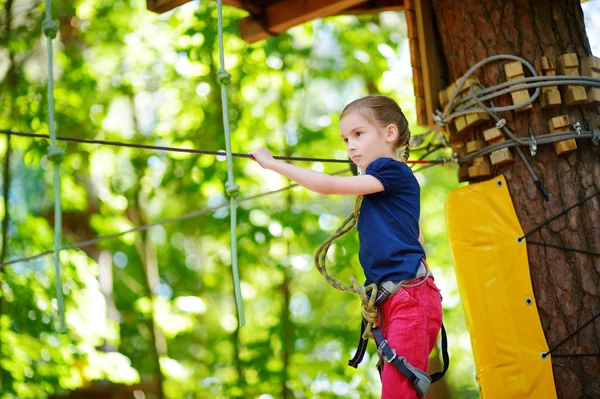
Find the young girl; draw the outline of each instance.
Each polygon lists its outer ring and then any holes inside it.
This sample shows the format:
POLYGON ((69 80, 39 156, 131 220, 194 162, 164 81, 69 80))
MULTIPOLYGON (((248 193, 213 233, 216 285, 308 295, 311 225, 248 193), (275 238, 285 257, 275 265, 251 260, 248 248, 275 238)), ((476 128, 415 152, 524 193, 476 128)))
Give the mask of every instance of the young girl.
MULTIPOLYGON (((406 284, 380 304, 381 318, 381 331, 398 357, 405 357, 409 364, 421 370, 427 370, 428 358, 435 344, 442 322, 441 297, 430 273, 423 273, 426 267, 424 250, 420 241, 419 217, 420 213, 420 187, 410 168, 404 163, 408 159, 410 134, 407 121, 400 108, 394 100, 384 96, 369 96, 357 100, 346 106, 341 115, 340 121, 341 137, 352 160, 365 174, 349 177, 332 176, 275 160, 265 147, 249 152, 263 168, 272 170, 317 193, 331 195, 364 195, 357 226, 360 244, 359 258, 366 276, 366 285, 373 283, 379 285, 389 281, 406 284), (405 145, 404 160, 396 160, 396 149, 405 145)), ((419 397, 412 382, 391 363, 383 361, 382 382, 382 398, 397 398, 408 399, 419 397)))

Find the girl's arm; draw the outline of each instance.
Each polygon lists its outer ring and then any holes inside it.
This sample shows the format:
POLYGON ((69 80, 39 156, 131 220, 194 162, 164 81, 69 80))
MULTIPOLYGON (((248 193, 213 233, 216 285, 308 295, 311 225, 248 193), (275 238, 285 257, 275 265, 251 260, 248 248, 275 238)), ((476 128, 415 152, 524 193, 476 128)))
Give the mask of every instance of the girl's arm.
POLYGON ((383 191, 384 188, 381 182, 373 176, 365 175, 348 177, 332 176, 308 169, 289 164, 281 161, 275 160, 272 156, 269 150, 263 147, 250 152, 253 157, 263 168, 272 170, 290 179, 300 185, 310 190, 320 194, 333 195, 365 195, 383 191))

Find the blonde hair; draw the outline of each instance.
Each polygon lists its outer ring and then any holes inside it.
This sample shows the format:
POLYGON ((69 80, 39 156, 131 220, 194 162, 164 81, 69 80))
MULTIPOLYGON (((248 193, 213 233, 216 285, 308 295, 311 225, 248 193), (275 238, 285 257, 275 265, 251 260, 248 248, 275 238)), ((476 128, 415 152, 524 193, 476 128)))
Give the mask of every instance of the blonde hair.
POLYGON ((396 140, 393 144, 393 149, 396 150, 401 146, 405 146, 404 155, 404 161, 408 160, 410 153, 409 142, 410 144, 410 132, 407 120, 398 104, 392 99, 386 96, 379 95, 375 96, 367 96, 356 100, 348 104, 341 113, 340 119, 352 112, 358 112, 371 123, 382 128, 384 128, 391 124, 395 125, 398 129, 398 136, 396 140))

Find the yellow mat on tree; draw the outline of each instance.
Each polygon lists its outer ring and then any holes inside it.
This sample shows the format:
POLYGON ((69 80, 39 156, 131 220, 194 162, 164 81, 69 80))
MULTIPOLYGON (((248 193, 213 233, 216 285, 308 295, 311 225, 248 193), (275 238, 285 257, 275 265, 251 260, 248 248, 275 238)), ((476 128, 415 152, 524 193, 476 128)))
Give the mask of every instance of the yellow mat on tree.
POLYGON ((517 241, 523 234, 504 177, 499 176, 491 180, 463 187, 452 192, 446 201, 446 215, 448 231, 459 288, 475 359, 477 377, 483 399, 504 398, 550 399, 557 398, 552 371, 551 357, 543 358, 541 354, 549 350, 541 325, 531 283, 526 243, 517 241))

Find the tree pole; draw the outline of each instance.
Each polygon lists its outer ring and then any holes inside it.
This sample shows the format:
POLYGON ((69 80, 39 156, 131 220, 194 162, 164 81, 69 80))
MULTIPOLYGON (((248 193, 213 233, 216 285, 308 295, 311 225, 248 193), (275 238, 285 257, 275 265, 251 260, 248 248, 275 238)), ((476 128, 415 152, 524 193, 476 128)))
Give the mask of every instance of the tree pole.
MULTIPOLYGON (((448 0, 431 0, 437 29, 450 83, 458 79, 473 65, 485 58, 498 54, 512 54, 523 58, 533 64, 536 59, 545 56, 558 57, 562 54, 575 53, 580 57, 591 56, 591 51, 585 29, 582 9, 579 0, 558 0, 547 2, 528 0, 485 1, 481 0, 454 1, 448 0)), ((540 246, 527 245, 531 277, 541 322, 549 347, 555 345, 600 311, 600 259, 596 256, 540 246)), ((593 151, 590 140, 579 140, 577 150, 568 155, 558 156, 552 146, 541 145, 530 163, 550 194, 548 202, 540 194, 521 159, 516 158, 515 162, 492 170, 493 175, 504 174, 518 218, 524 231, 529 231, 566 208, 599 190, 600 186, 600 156, 593 151)), ((596 252, 600 252, 600 200, 597 196, 536 232, 531 239, 596 252)), ((600 356, 552 357, 553 373, 559 398, 593 398, 600 390, 600 356)), ((565 106, 563 97, 563 105, 553 109, 542 109, 536 101, 531 110, 517 113, 507 112, 499 114, 518 138, 548 133, 548 120, 559 115, 568 115, 571 122, 579 121, 584 129, 592 128, 587 123, 600 114, 598 105, 565 106)), ((568 340, 558 352, 567 354, 597 352, 600 345, 600 322, 595 321, 568 340)), ((486 87, 505 81, 503 63, 492 63, 487 65, 479 76, 486 87)), ((495 102, 499 106, 512 105, 508 96, 495 102)))

